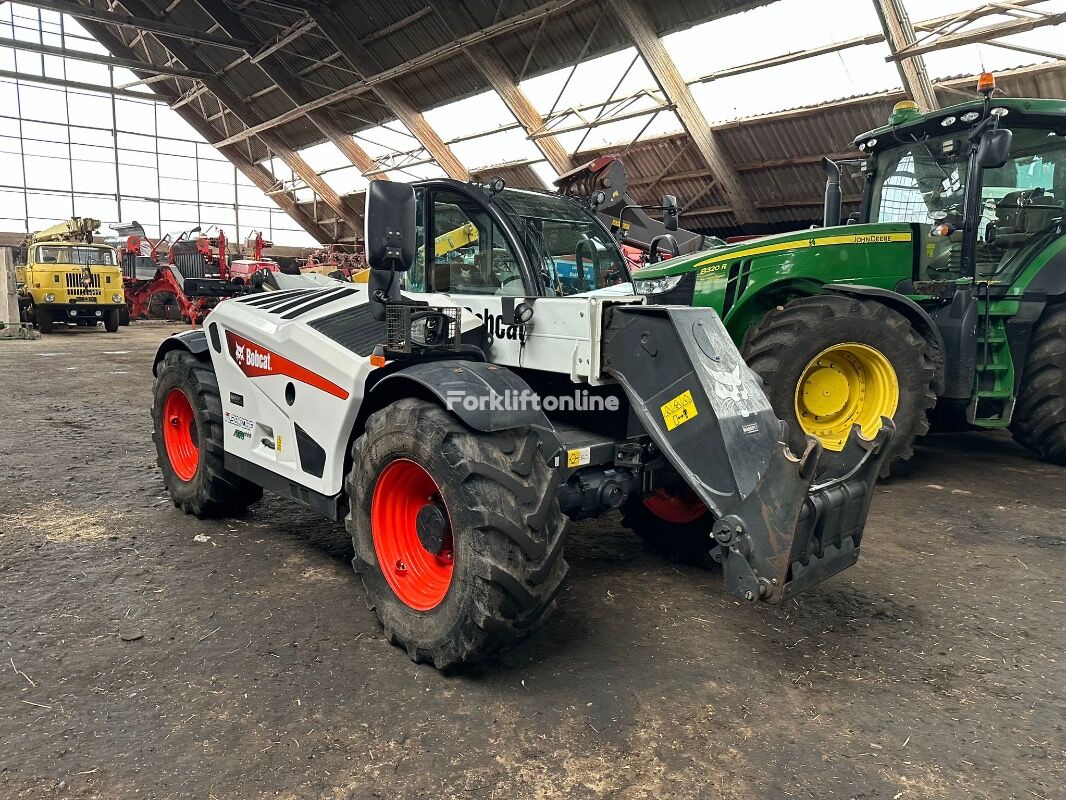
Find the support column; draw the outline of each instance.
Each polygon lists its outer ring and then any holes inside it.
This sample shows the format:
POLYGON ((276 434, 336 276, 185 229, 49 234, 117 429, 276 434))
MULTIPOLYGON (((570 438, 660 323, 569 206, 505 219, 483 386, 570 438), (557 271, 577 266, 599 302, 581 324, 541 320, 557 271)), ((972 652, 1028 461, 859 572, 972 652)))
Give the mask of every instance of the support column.
MULTIPOLYGON (((894 56, 900 51, 914 44, 916 40, 915 31, 901 0, 873 0, 890 52, 894 56)), ((938 108, 938 102, 923 59, 921 55, 897 60, 896 66, 906 92, 919 106, 923 111, 931 111, 938 108)))

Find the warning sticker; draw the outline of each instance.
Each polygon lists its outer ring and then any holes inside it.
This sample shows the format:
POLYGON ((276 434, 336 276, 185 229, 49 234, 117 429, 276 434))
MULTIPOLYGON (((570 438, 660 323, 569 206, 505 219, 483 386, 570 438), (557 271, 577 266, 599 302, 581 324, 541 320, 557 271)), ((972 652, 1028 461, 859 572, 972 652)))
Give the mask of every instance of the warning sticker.
POLYGON ((697 416, 698 412, 693 400, 691 391, 687 390, 660 407, 668 431, 671 431, 680 425, 697 416))
POLYGON ((575 468, 589 464, 591 461, 591 447, 585 447, 583 448, 572 449, 567 451, 568 468, 575 468))

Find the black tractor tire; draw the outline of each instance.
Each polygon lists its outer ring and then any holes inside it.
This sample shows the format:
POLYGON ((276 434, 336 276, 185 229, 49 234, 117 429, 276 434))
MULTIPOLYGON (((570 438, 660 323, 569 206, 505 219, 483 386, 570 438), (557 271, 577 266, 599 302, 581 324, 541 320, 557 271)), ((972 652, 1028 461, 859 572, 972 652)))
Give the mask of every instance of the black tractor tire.
POLYGON ((239 515, 263 496, 262 488, 225 469, 223 439, 224 433, 222 403, 216 376, 210 364, 199 360, 189 352, 176 350, 167 353, 158 371, 153 390, 153 440, 156 446, 157 458, 165 486, 171 494, 173 503, 185 513, 201 518, 212 518, 239 515), (190 431, 197 449, 195 472, 187 479, 179 477, 165 441, 164 426, 172 422, 164 418, 164 406, 171 391, 182 391, 191 406, 192 420, 190 431))
POLYGON ((622 525, 636 534, 647 549, 669 560, 704 568, 709 568, 715 564, 711 551, 715 544, 710 534, 715 519, 709 510, 701 517, 688 521, 670 521, 655 513, 645 502, 645 498, 634 496, 628 500, 622 508, 622 525))
MULTIPOLYGON (((879 352, 890 362, 898 381, 899 397, 893 420, 895 428, 880 474, 882 478, 889 476, 893 464, 912 458, 914 440, 929 430, 928 412, 936 403, 936 350, 905 317, 876 300, 863 300, 831 294, 796 299, 770 312, 745 335, 741 351, 749 366, 763 379, 765 391, 777 415, 788 424, 789 446, 794 454, 801 454, 805 447, 805 436, 796 413, 795 397, 798 384, 808 364, 827 348, 846 343, 862 344, 879 352)), ((843 454, 825 449, 819 468, 837 473, 851 466, 843 463, 843 454)))
POLYGON ((54 328, 54 317, 51 309, 43 308, 39 307, 35 309, 34 316, 36 326, 41 334, 49 334, 53 332, 54 328))
POLYGON ((121 323, 121 312, 118 308, 105 311, 104 322, 105 331, 109 333, 114 333, 118 331, 121 323))
POLYGON ((1033 331, 1022 375, 1021 386, 1015 407, 1010 428, 1015 440, 1043 460, 1066 467, 1066 303, 1047 308, 1033 331))
POLYGON ((488 658, 527 636, 550 615, 567 570, 563 553, 566 525, 553 492, 554 475, 541 456, 536 436, 524 428, 489 434, 471 431, 441 407, 421 400, 402 399, 368 417, 365 432, 352 443, 352 468, 345 482, 351 508, 345 522, 354 545, 353 565, 390 643, 404 647, 412 660, 444 669, 488 658), (404 564, 379 564, 378 544, 391 534, 381 526, 376 543, 371 508, 382 472, 401 459, 413 462, 432 478, 450 524, 450 550, 453 567, 445 592, 435 606, 419 611, 393 591, 383 569, 405 570, 404 564))
POLYGON ((131 320, 130 313, 130 309, 128 305, 124 305, 119 309, 120 323, 121 326, 128 326, 131 320))

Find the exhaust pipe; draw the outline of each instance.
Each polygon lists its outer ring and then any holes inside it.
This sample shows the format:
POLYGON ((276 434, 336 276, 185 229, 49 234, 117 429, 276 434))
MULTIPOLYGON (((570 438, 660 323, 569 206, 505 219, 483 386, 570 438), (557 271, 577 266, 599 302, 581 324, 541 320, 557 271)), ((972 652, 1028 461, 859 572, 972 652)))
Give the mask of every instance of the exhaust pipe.
POLYGON ((824 202, 823 227, 834 227, 840 225, 842 196, 840 185, 841 170, 838 164, 828 158, 823 157, 822 162, 823 171, 827 174, 824 202))

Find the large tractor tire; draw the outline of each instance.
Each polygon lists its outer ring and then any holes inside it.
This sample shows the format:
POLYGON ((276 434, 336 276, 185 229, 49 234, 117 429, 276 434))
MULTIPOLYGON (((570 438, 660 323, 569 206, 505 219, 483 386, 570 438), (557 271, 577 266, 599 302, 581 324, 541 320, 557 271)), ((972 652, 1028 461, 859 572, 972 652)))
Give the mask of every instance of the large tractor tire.
POLYGON ((934 350, 905 317, 879 302, 828 294, 798 299, 768 313, 760 323, 747 331, 741 350, 749 366, 762 377, 767 394, 776 413, 788 424, 792 452, 803 453, 806 435, 812 435, 823 444, 822 469, 837 472, 846 469, 841 451, 853 424, 859 424, 864 437, 873 438, 879 430, 881 416, 890 417, 896 427, 880 475, 887 478, 893 463, 912 457, 914 440, 928 431, 928 411, 936 403, 934 350))
POLYGON ((486 434, 471 431, 441 407, 419 400, 403 399, 370 416, 365 431, 352 445, 352 468, 345 482, 351 509, 346 521, 354 546, 353 565, 390 642, 405 648, 410 658, 443 669, 489 657, 526 636, 550 615, 567 569, 563 553, 565 523, 553 493, 553 475, 539 451, 536 437, 525 429, 486 434))
POLYGON ((1010 428, 1015 439, 1045 461, 1066 466, 1066 304, 1048 307, 1034 329, 1022 375, 1021 385, 1010 428))
POLYGON ((238 515, 262 497, 262 488, 227 470, 224 465, 222 405, 217 381, 212 367, 186 351, 172 351, 166 354, 155 381, 153 409, 153 438, 165 486, 170 491, 174 505, 186 513, 203 518, 238 515))
POLYGON ((34 317, 37 328, 41 334, 49 334, 53 332, 54 328, 54 317, 51 309, 43 308, 35 308, 34 317))
POLYGON ((711 556, 713 541, 710 534, 715 519, 709 510, 687 486, 669 490, 661 489, 647 496, 631 498, 622 508, 622 524, 637 535, 648 549, 668 559, 702 567, 710 567, 714 562, 711 556))

